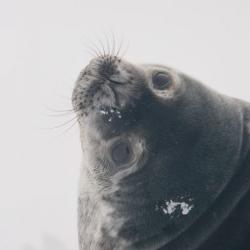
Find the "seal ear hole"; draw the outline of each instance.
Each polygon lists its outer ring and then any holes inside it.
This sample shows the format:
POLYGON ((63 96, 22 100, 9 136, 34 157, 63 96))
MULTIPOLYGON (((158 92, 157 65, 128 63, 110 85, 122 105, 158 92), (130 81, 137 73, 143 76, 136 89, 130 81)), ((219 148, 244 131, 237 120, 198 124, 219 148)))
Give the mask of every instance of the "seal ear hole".
POLYGON ((130 162, 132 158, 133 153, 132 150, 130 142, 126 140, 119 140, 112 145, 111 150, 111 157, 113 162, 120 165, 126 164, 130 162))
POLYGON ((172 83, 172 79, 170 75, 164 72, 159 72, 155 74, 154 74, 152 78, 152 81, 154 89, 159 90, 165 90, 171 87, 172 83))

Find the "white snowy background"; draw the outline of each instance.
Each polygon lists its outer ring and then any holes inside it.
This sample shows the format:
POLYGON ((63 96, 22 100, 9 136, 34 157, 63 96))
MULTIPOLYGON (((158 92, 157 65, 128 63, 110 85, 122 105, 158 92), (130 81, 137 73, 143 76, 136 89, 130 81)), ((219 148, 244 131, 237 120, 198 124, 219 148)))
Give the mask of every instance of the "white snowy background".
POLYGON ((109 0, 103 1, 87 0, 0 0, 0 153, 0 250, 77 250, 77 224, 76 220, 77 186, 81 154, 77 125, 65 132, 72 122, 56 129, 50 129, 75 117, 71 114, 59 115, 65 113, 54 111, 71 109, 71 91, 75 80, 79 72, 88 62, 91 57, 87 49, 92 41, 99 45, 99 39, 107 45, 106 36, 110 41, 114 33, 118 43, 123 40, 123 50, 129 45, 125 57, 133 63, 160 63, 175 67, 200 80, 223 93, 250 101, 250 0, 211 0, 207 1, 193 0, 161 0, 142 1, 131 0, 121 1, 109 0))

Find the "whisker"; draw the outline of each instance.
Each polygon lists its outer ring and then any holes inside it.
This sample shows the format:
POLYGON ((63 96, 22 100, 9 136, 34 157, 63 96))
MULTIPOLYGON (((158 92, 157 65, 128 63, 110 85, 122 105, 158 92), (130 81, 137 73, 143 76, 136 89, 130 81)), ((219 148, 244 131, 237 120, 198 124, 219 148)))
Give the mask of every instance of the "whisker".
POLYGON ((56 129, 64 126, 74 121, 76 121, 74 120, 78 118, 77 114, 76 116, 75 116, 71 119, 66 122, 63 123, 53 127, 49 128, 46 129, 56 129))
POLYGON ((47 114, 47 116, 54 117, 59 117, 71 115, 74 115, 74 112, 70 112, 72 113, 66 113, 52 114, 47 114))
POLYGON ((85 41, 82 41, 82 42, 84 46, 84 50, 89 54, 90 54, 91 57, 97 57, 97 54, 96 49, 95 49, 91 46, 85 41))
POLYGON ((116 52, 115 54, 116 48, 116 41, 114 33, 112 31, 112 45, 113 43, 112 50, 112 56, 116 56, 116 52))
POLYGON ((59 136, 64 135, 68 132, 71 130, 69 129, 71 129, 79 122, 80 118, 79 116, 72 125, 66 129, 60 134, 59 135, 59 136))
POLYGON ((66 112, 64 113, 69 112, 73 112, 74 110, 75 109, 61 110, 50 109, 50 111, 55 112, 66 112))
POLYGON ((105 39, 107 44, 108 56, 112 55, 111 54, 111 51, 109 39, 107 34, 105 32, 105 39))
POLYGON ((101 39, 99 38, 98 37, 98 41, 102 49, 102 53, 100 57, 104 58, 106 55, 105 47, 101 39))
POLYGON ((97 53, 95 46, 93 49, 93 45, 91 45, 85 41, 83 41, 85 48, 87 51, 87 52, 91 54, 91 56, 96 57, 98 56, 98 51, 97 53))
POLYGON ((75 112, 75 109, 60 110, 54 109, 47 107, 46 108, 47 110, 51 112, 60 113, 71 113, 75 112))
POLYGON ((86 48, 87 53, 91 54, 89 55, 93 57, 98 57, 98 56, 95 50, 86 48))
POLYGON ((121 49, 123 45, 124 39, 122 38, 119 44, 119 46, 115 56, 118 57, 119 57, 119 55, 121 51, 121 49))
POLYGON ((100 57, 102 56, 102 52, 101 51, 95 42, 86 37, 85 38, 86 41, 84 42, 87 47, 93 51, 93 52, 96 57, 100 57), (88 43, 85 42, 88 41, 88 43))
POLYGON ((102 56, 102 52, 98 46, 99 45, 96 45, 93 41, 93 46, 94 46, 93 50, 95 53, 96 57, 101 57, 102 56))
POLYGON ((127 51, 129 47, 129 43, 127 43, 127 45, 122 53, 121 52, 120 58, 122 58, 123 59, 125 54, 126 54, 127 51))

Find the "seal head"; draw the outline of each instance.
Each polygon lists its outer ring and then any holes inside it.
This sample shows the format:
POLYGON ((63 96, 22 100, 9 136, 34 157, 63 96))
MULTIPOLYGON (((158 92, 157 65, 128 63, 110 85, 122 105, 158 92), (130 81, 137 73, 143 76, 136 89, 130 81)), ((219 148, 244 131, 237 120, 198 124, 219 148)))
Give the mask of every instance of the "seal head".
MULTIPOLYGON (((211 215, 210 209, 215 206, 224 208, 224 214, 229 214, 241 197, 237 196, 228 197, 232 205, 221 205, 220 201, 233 179, 242 169, 249 150, 249 104, 221 95, 195 80, 171 68, 159 65, 134 65, 114 56, 102 56, 92 60, 80 74, 73 92, 73 105, 79 119, 83 159, 81 170, 79 197, 79 231, 80 249, 165 249, 194 249, 202 244, 223 221, 223 211, 218 220, 210 225, 211 215), (203 225, 208 225, 202 234, 191 231, 205 218, 203 225), (190 242, 187 246, 186 238, 189 234, 190 242)), ((245 183, 242 195, 246 193, 250 184, 245 183)))

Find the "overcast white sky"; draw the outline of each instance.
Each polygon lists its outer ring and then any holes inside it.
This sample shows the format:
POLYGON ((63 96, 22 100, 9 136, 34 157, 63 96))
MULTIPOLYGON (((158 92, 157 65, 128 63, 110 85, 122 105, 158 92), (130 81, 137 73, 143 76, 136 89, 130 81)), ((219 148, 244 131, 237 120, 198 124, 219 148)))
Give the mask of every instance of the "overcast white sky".
POLYGON ((124 48, 129 44, 125 58, 136 63, 162 63, 176 68, 202 81, 221 92, 250 101, 250 0, 217 0, 201 1, 197 0, 127 1, 108 0, 104 1, 88 0, 21 0, 0 0, 0 45, 0 112, 1 116, 0 135, 0 249, 9 250, 77 250, 76 211, 78 171, 80 164, 81 153, 77 126, 64 133, 71 123, 57 129, 47 129, 69 121, 74 115, 57 116, 50 109, 62 110, 71 109, 71 91, 75 80, 79 72, 91 58, 86 45, 90 41, 98 43, 99 38, 106 44, 105 35, 111 39, 113 32, 118 42, 124 39, 124 48))

